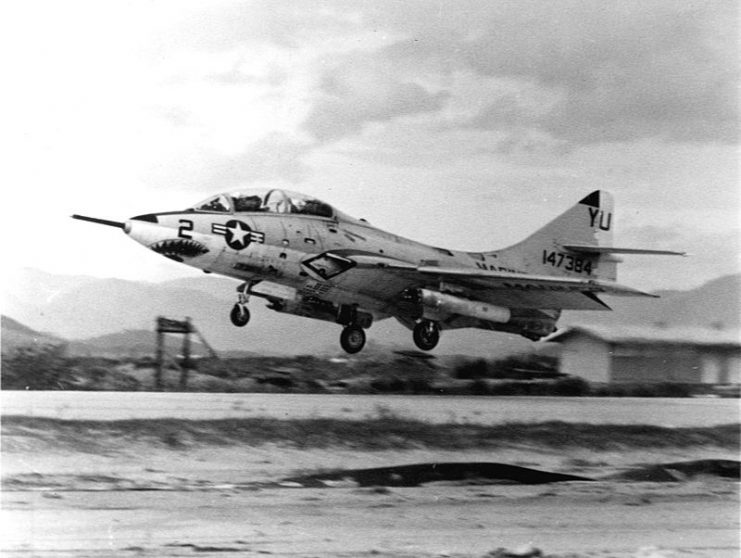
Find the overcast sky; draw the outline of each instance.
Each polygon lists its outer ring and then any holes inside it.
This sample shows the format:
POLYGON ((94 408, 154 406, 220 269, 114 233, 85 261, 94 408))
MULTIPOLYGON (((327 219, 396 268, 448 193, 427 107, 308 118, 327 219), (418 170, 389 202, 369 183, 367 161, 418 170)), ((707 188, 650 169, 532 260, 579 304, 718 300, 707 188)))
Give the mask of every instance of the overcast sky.
POLYGON ((617 208, 616 245, 687 250, 691 259, 632 257, 621 266, 620 282, 643 288, 685 288, 739 270, 738 61, 739 15, 736 1, 406 1, 205 1, 75 2, 6 2, 0 24, 3 64, 3 239, 5 268, 33 267, 51 272, 159 280, 200 273, 149 252, 115 230, 71 220, 73 212, 113 219, 186 207, 213 193, 248 186, 280 186, 312 194, 347 212, 403 236, 456 249, 495 249, 516 242, 596 188, 613 192, 617 208))

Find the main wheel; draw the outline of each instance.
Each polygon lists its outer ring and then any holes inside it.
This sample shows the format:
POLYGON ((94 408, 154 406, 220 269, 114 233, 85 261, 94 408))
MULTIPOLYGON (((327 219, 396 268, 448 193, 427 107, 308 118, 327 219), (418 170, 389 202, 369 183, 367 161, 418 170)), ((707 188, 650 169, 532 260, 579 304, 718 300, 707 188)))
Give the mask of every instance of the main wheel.
POLYGON ((422 320, 414 326, 413 333, 413 339, 417 347, 422 350, 428 351, 434 348, 438 344, 440 337, 440 330, 438 325, 436 322, 429 320, 422 320))
POLYGON ((340 343, 344 351, 350 354, 354 354, 360 351, 364 347, 366 340, 366 335, 364 331, 361 327, 353 325, 343 328, 340 338, 340 343))
POLYGON ((250 319, 250 313, 246 305, 240 304, 235 304, 230 313, 230 317, 231 321, 235 326, 240 327, 246 326, 250 319))

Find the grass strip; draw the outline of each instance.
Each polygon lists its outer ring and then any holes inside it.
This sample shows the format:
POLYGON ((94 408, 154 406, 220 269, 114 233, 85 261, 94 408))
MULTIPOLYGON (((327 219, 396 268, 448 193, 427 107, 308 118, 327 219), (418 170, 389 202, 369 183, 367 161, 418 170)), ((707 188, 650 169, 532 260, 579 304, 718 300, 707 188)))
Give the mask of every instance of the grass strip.
POLYGON ((327 418, 294 419, 254 418, 208 420, 146 419, 108 421, 68 420, 19 416, 7 416, 2 419, 2 451, 25 447, 34 442, 56 447, 91 452, 114 448, 124 442, 133 442, 184 449, 199 445, 234 445, 259 446, 271 443, 302 449, 315 448, 344 448, 370 450, 407 449, 424 447, 450 450, 530 445, 552 448, 583 448, 595 450, 611 450, 631 448, 710 446, 738 450, 740 446, 741 424, 731 424, 703 427, 666 427, 650 425, 595 424, 552 421, 537 423, 507 423, 496 425, 481 425, 465 423, 434 424, 392 416, 373 417, 362 420, 346 420, 327 418))

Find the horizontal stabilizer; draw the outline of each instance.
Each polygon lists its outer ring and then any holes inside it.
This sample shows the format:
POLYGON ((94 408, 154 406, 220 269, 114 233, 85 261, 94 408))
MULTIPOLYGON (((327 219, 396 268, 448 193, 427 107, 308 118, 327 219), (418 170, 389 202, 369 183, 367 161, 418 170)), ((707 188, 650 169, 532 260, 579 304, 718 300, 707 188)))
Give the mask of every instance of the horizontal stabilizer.
POLYGON ((623 254, 646 255, 667 255, 686 256, 686 252, 681 252, 665 250, 658 250, 635 248, 624 248, 608 246, 573 244, 564 244, 563 248, 567 249, 574 252, 589 254, 623 254))

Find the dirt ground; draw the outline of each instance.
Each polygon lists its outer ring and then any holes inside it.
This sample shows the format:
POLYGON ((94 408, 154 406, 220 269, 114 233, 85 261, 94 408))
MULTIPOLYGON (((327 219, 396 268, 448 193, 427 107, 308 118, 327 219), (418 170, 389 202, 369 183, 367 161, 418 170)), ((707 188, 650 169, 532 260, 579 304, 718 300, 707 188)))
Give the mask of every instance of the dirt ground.
POLYGON ((289 475, 335 469, 458 461, 489 461, 599 478, 640 465, 704 458, 738 459, 726 451, 709 449, 612 452, 572 450, 565 453, 525 447, 496 451, 447 452, 425 449, 400 451, 300 450, 277 446, 168 448, 130 445, 102 455, 65 451, 40 451, 32 446, 15 445, 2 456, 1 552, 3 557, 198 556, 453 556, 485 556, 500 548, 524 551, 526 545, 540 549, 545 556, 572 557, 739 557, 739 482, 707 477, 669 483, 604 480, 540 485, 433 483, 417 487, 359 487, 348 482, 325 488, 302 488, 278 482, 289 475))

